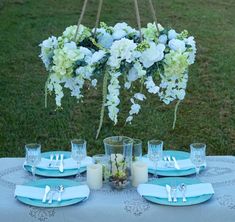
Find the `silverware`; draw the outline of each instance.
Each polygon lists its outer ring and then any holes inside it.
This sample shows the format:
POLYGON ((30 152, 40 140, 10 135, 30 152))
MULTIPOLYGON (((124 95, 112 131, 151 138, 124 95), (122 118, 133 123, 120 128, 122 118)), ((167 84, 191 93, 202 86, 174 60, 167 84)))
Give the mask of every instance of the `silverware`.
POLYGON ((63 160, 64 158, 64 154, 60 154, 60 161, 59 170, 62 174, 64 170, 63 160))
POLYGON ((56 164, 54 165, 58 166, 59 165, 58 161, 59 163, 59 154, 57 153, 55 154, 56 158, 56 164))
POLYGON ((55 191, 51 191, 50 194, 50 195, 49 199, 48 204, 52 204, 53 200, 53 197, 55 193, 55 191))
POLYGON ((49 193, 51 189, 50 186, 46 185, 43 198, 42 201, 44 204, 46 202, 48 193, 49 193))
POLYGON ((173 202, 177 202, 177 187, 173 186, 171 188, 173 195, 173 202))
POLYGON ((171 188, 167 183, 165 187, 166 187, 166 189, 168 196, 168 202, 172 202, 171 189, 171 188))
POLYGON ((179 189, 182 193, 182 200, 183 202, 187 202, 186 195, 186 189, 187 189, 185 184, 183 182, 181 185, 180 183, 179 189))
POLYGON ((173 167, 173 163, 171 159, 171 156, 167 156, 168 163, 168 167, 173 167))
POLYGON ((175 168, 179 170, 180 168, 177 162, 175 157, 173 155, 172 157, 173 162, 174 160, 174 164, 175 168))
POLYGON ((65 188, 64 187, 63 185, 60 185, 57 187, 58 195, 57 201, 60 202, 61 202, 61 198, 62 194, 63 193, 65 188))
POLYGON ((167 158, 167 156, 164 156, 163 158, 165 167, 168 167, 169 166, 167 158))
POLYGON ((50 162, 48 166, 51 167, 52 167, 54 156, 54 154, 52 152, 50 155, 50 162))

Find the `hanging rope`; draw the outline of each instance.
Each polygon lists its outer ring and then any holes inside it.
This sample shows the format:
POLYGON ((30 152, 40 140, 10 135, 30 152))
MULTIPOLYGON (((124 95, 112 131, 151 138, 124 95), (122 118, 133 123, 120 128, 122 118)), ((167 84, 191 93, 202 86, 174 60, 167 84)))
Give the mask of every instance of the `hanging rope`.
POLYGON ((158 33, 160 33, 159 26, 158 28, 158 23, 157 19, 156 12, 153 5, 152 0, 149 0, 149 3, 151 11, 153 18, 154 21, 157 29, 158 33))
POLYGON ((81 23, 84 16, 84 15, 86 8, 88 0, 84 0, 84 2, 81 14, 78 21, 77 26, 76 32, 75 33, 74 40, 75 42, 78 34, 79 28, 79 27, 81 23))
POLYGON ((134 0, 135 5, 136 17, 139 31, 140 35, 140 40, 142 41, 143 40, 142 36, 141 27, 141 22, 139 10, 138 1, 136 0, 134 0))
POLYGON ((94 32, 94 36, 96 36, 96 32, 100 21, 100 17, 103 3, 103 0, 100 0, 99 3, 97 15, 96 20, 95 28, 94 32))

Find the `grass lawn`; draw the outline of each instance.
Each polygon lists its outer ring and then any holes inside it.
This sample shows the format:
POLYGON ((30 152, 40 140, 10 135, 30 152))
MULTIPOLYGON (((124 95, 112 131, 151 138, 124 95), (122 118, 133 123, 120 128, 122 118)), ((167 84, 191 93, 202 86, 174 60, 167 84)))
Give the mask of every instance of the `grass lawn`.
MULTIPOLYGON (((166 27, 172 27, 179 31, 186 29, 196 38, 198 46, 197 61, 190 70, 190 76, 186 99, 180 104, 176 129, 172 131, 174 104, 167 107, 160 103, 153 97, 146 102, 141 112, 135 119, 131 125, 123 126, 129 107, 128 101, 123 105, 118 125, 114 127, 106 115, 99 139, 95 141, 95 134, 99 123, 100 107, 102 99, 101 90, 88 92, 83 104, 77 104, 74 98, 67 96, 63 99, 63 111, 55 111, 55 104, 53 95, 49 99, 48 109, 44 109, 44 86, 47 74, 42 63, 38 57, 39 50, 38 43, 52 35, 60 35, 66 27, 76 23, 83 0, 0 0, 0 138, 0 157, 9 156, 24 156, 24 144, 36 141, 42 144, 43 151, 55 149, 70 150, 70 138, 82 137, 88 140, 88 154, 103 152, 103 146, 102 142, 105 137, 113 135, 124 135, 141 139, 146 143, 148 139, 159 138, 163 139, 167 148, 188 150, 190 143, 197 141, 205 142, 208 146, 208 154, 221 155, 235 154, 235 16, 235 0, 155 0, 159 22, 166 27)), ((104 6, 101 19, 111 25, 117 22, 125 21, 134 26, 136 25, 133 0, 104 0, 104 6)), ((88 10, 84 20, 85 25, 94 26, 98 0, 89 0, 88 10)), ((142 25, 152 21, 146 0, 139 0, 141 7, 142 25)))

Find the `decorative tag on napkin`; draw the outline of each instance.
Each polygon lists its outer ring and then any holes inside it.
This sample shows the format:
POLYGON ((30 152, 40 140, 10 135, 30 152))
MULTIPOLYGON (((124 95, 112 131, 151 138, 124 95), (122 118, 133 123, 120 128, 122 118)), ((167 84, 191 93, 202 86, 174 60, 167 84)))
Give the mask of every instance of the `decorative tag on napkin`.
MULTIPOLYGON (((184 159, 182 160, 177 160, 177 162, 179 169, 177 170, 186 170, 191 169, 196 167, 192 164, 192 163, 190 159, 184 159)), ((174 164, 172 160, 172 165, 174 166, 170 167, 166 166, 168 165, 166 161, 161 160, 161 161, 158 162, 157 170, 162 171, 160 170, 165 171, 165 170, 169 171, 176 170, 176 167, 175 169, 174 164)), ((150 169, 155 170, 155 165, 153 161, 149 160, 149 158, 143 157, 142 160, 144 162, 148 165, 148 169, 150 169)))
MULTIPOLYGON (((28 186, 24 185, 16 185, 16 187, 14 195, 15 197, 17 196, 29 198, 37 200, 42 200, 45 192, 45 189, 43 188, 28 186)), ((78 198, 88 198, 90 193, 89 187, 86 185, 79 185, 81 186, 66 187, 63 192, 61 196, 62 201, 63 200, 66 200, 78 198)), ((55 193, 53 196, 53 200, 57 200, 58 198, 59 192, 54 191, 56 192, 55 193)))
MULTIPOLYGON (((160 198, 168 198, 168 195, 165 187, 163 186, 152 184, 140 184, 137 189, 138 193, 142 196, 150 196, 160 198)), ((214 190, 211 183, 201 183, 199 184, 187 185, 187 189, 185 195, 187 197, 195 197, 207 194, 214 194, 214 190)), ((182 192, 178 191, 176 195, 178 198, 182 198, 183 196, 182 192)))

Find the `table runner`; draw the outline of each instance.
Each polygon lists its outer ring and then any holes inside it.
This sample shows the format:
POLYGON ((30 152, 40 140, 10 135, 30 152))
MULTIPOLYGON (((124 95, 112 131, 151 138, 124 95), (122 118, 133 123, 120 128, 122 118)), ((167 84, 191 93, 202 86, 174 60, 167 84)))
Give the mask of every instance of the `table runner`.
POLYGON ((234 222, 235 218, 235 157, 229 156, 209 156, 207 159, 207 168, 200 176, 200 180, 204 182, 212 182, 215 192, 214 197, 209 201, 203 204, 185 207, 173 207, 157 205, 146 201, 140 197, 135 188, 131 188, 121 191, 112 190, 109 186, 104 186, 100 191, 92 191, 89 199, 83 203, 72 206, 60 208, 41 208, 28 206, 21 203, 14 199, 14 190, 16 184, 22 184, 31 180, 31 175, 23 170, 22 165, 25 159, 21 158, 0 158, 0 221, 6 221, 11 222, 15 221, 34 222, 58 222, 62 221, 71 222, 101 222, 105 221, 120 222, 133 221, 138 222, 142 221, 155 222, 187 221, 194 222, 205 222, 209 221, 214 222, 234 222))

